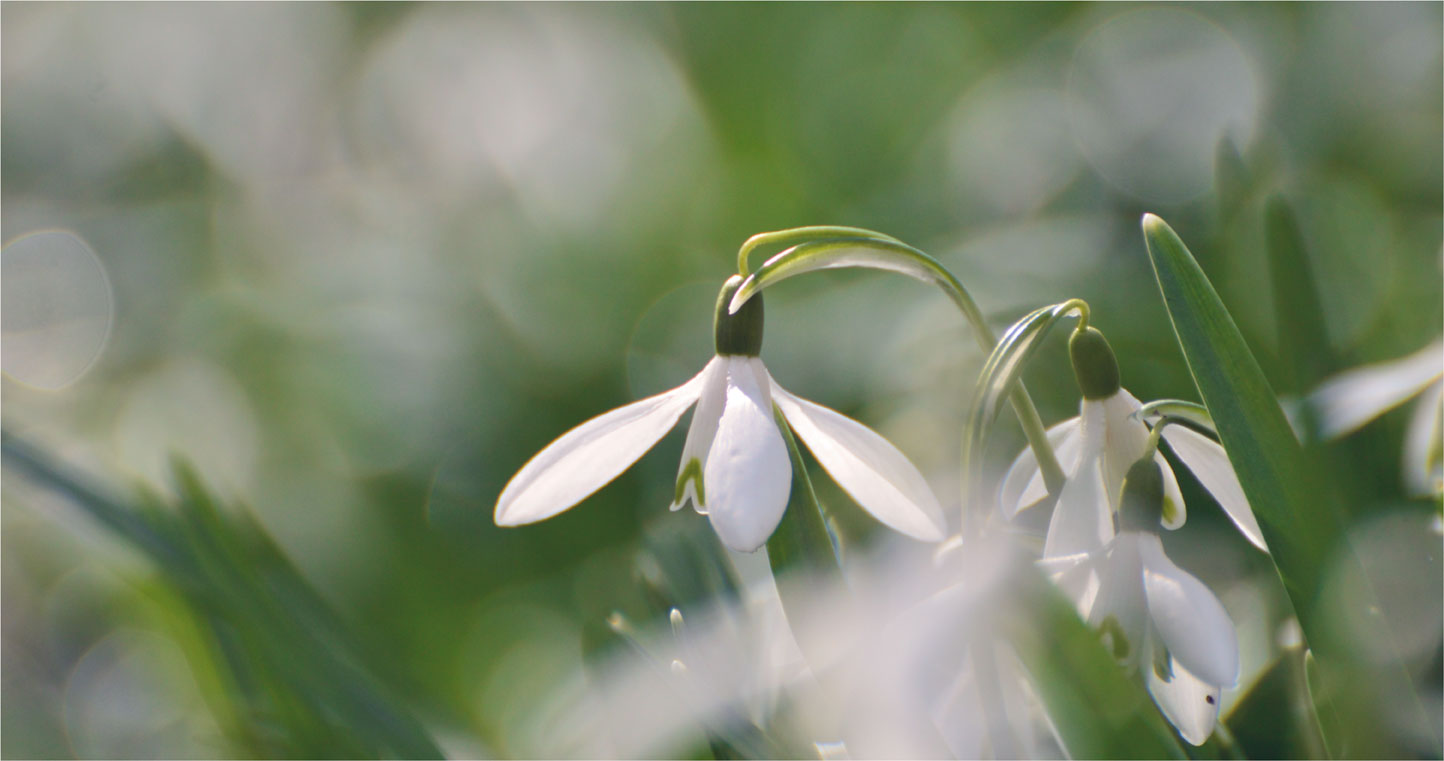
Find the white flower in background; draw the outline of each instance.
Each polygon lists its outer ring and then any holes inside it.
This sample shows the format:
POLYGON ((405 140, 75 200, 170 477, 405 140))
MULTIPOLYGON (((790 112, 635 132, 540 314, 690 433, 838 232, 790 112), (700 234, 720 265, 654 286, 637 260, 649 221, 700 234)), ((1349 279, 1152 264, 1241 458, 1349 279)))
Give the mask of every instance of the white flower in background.
MULTIPOLYGON (((1079 416, 1057 424, 1048 430, 1048 438, 1068 479, 1057 501, 1045 541, 1044 558, 1098 551, 1112 536, 1112 516, 1119 508, 1123 478, 1129 467, 1146 454, 1150 430, 1136 415, 1142 404, 1120 385, 1117 361, 1102 334, 1092 327, 1074 334, 1068 345, 1083 396, 1079 416)), ((1217 501, 1241 533, 1255 546, 1267 550, 1260 530, 1222 445, 1179 424, 1165 427, 1160 436, 1217 501)), ((1027 447, 1014 461, 1000 488, 1000 507, 1008 519, 1047 494, 1034 451, 1027 447)), ((1163 476, 1162 525, 1173 530, 1186 521, 1186 508, 1172 469, 1159 451, 1152 455, 1163 476)))
POLYGON ((1404 456, 1405 482, 1413 494, 1436 495, 1444 491, 1444 446, 1441 442, 1441 417, 1444 413, 1444 342, 1436 342, 1417 352, 1395 361, 1366 366, 1342 373, 1326 381, 1309 396, 1309 403, 1315 411, 1320 435, 1325 438, 1337 438, 1353 432, 1388 411, 1415 397, 1419 397, 1406 434, 1404 456))
POLYGON ((1165 554, 1156 531, 1165 506, 1167 477, 1155 459, 1142 459, 1126 472, 1120 512, 1120 533, 1113 537, 1112 520, 1102 521, 1093 530, 1108 537, 1099 549, 1046 559, 1042 563, 1077 605, 1081 617, 1100 632, 1120 662, 1142 669, 1147 688, 1162 712, 1189 744, 1200 745, 1208 739, 1217 721, 1222 688, 1237 684, 1240 657, 1233 624, 1217 597, 1198 579, 1175 565, 1165 554))
POLYGON ((508 483, 498 499, 494 519, 499 526, 515 526, 543 520, 568 509, 618 476, 663 437, 690 406, 697 405, 683 450, 673 509, 690 502, 699 513, 707 514, 723 543, 738 551, 754 551, 764 544, 780 521, 790 493, 792 471, 788 451, 773 410, 777 410, 833 478, 856 501, 881 522, 906 535, 926 541, 941 541, 946 530, 941 508, 923 477, 904 455, 874 431, 838 413, 792 395, 775 383, 758 356, 762 338, 763 306, 756 295, 735 314, 727 315, 727 306, 742 278, 733 276, 720 293, 715 327, 717 354, 699 374, 675 389, 623 406, 577 426, 534 456, 508 483))

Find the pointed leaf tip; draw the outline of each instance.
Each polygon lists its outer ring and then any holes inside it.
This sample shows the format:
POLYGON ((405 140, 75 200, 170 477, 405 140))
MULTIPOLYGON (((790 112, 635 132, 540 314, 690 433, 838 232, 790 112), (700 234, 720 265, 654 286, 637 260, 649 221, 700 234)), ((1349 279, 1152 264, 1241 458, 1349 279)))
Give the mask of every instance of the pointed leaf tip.
POLYGON ((1172 233, 1172 229, 1161 218, 1154 214, 1150 213, 1145 213, 1142 217, 1141 222, 1142 230, 1146 236, 1160 235, 1165 231, 1172 233))

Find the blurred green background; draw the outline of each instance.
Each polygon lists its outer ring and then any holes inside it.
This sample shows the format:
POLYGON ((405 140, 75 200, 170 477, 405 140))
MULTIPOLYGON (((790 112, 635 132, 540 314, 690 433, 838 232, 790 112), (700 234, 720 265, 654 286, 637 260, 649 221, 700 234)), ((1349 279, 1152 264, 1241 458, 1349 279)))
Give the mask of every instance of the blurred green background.
MULTIPOLYGON (((1441 334, 1441 209, 1444 203, 1440 4, 695 4, 3 4, 3 53, 4 427, 126 495, 138 485, 174 498, 166 458, 181 453, 232 514, 249 514, 338 616, 370 668, 453 755, 548 755, 542 697, 576 676, 585 626, 637 598, 631 559, 648 524, 705 521, 667 511, 681 430, 596 497, 544 524, 502 531, 490 519, 497 493, 528 456, 583 419, 691 377, 709 357, 711 304, 741 242, 752 233, 813 223, 878 229, 930 252, 956 273, 999 327, 1041 304, 1082 296, 1119 354, 1125 385, 1141 398, 1197 398, 1153 283, 1137 221, 1145 210, 1166 217, 1197 255, 1281 394, 1299 396, 1336 370, 1411 353, 1441 334), (1295 362, 1280 327, 1264 240, 1264 203, 1279 195, 1296 210, 1324 314, 1304 316, 1324 347, 1295 362), (31 272, 20 265, 35 259, 68 263, 31 272)), ((222 756, 283 751, 227 733, 184 598, 168 593, 153 567, 70 505, 6 471, 3 518, 3 756, 222 756)), ((836 272, 770 289, 764 360, 788 389, 869 422, 910 455, 956 515, 958 439, 981 356, 945 298, 905 278, 836 272)), ((1399 552, 1397 573, 1424 579, 1397 599, 1425 607, 1414 662, 1438 697, 1439 538, 1423 528, 1435 507, 1406 500, 1400 478, 1401 411, 1339 445, 1340 477, 1361 531, 1399 552)), ((1283 612, 1273 570, 1210 509, 1192 509, 1190 524, 1217 541, 1176 547, 1175 560, 1215 586, 1240 627, 1247 671, 1269 656, 1283 612)), ((1077 394, 1058 339, 1027 378, 1048 423, 1076 413, 1077 394)), ((849 542, 874 540, 871 519, 850 508, 836 510, 849 542)), ((1022 438, 1006 430, 990 457, 1006 465, 1022 438)), ((846 502, 834 485, 818 478, 824 502, 846 502)))

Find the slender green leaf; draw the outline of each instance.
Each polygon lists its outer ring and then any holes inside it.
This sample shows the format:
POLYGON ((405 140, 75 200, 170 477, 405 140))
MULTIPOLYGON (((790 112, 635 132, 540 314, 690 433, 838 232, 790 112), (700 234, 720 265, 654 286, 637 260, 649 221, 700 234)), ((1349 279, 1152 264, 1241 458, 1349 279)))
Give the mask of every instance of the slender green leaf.
POLYGON ((205 682, 230 688, 220 699, 238 705, 217 711, 234 741, 257 755, 440 758, 441 752, 422 725, 366 666, 364 654, 326 604, 245 511, 222 511, 191 468, 176 462, 177 500, 149 497, 136 504, 113 497, 34 448, 7 434, 3 438, 4 463, 21 469, 38 484, 62 494, 158 565, 163 581, 183 603, 204 646, 194 649, 214 659, 200 671, 214 671, 219 677, 205 682), (226 721, 230 715, 247 717, 241 721, 226 721))
POLYGON ((1333 704, 1318 706, 1332 755, 1388 755, 1402 751, 1388 746, 1369 717, 1381 702, 1370 697, 1396 696, 1393 720, 1414 728, 1420 737, 1433 737, 1438 717, 1427 718, 1409 677, 1393 657, 1382 665, 1361 663, 1354 643, 1360 630, 1383 651, 1388 651, 1393 636, 1380 618, 1372 583, 1345 540, 1343 519, 1325 468, 1311 467, 1264 375, 1218 295, 1183 242, 1167 224, 1152 214, 1143 216, 1143 230, 1149 254, 1172 325, 1200 393, 1256 517, 1308 643, 1319 660, 1321 695, 1333 704), (1338 610, 1338 597, 1326 592, 1343 585, 1359 592, 1352 601, 1357 610, 1338 610), (1335 622, 1341 617, 1349 618, 1354 635, 1343 636, 1335 622))

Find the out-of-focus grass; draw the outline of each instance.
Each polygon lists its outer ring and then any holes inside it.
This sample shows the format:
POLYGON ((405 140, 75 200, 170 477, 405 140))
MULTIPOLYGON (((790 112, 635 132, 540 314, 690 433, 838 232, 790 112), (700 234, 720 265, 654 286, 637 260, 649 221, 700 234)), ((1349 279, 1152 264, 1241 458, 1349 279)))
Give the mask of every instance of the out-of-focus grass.
MULTIPOLYGON (((1325 340, 1342 367, 1405 355, 1441 332, 1441 19, 1438 5, 545 5, 6 5, 1 8, 0 239, 57 227, 77 234, 103 263, 116 307, 108 341, 88 373, 62 390, 39 390, 6 350, 3 425, 118 485, 137 481, 164 493, 169 451, 184 455, 228 503, 240 500, 366 653, 383 653, 384 680, 452 753, 545 754, 519 738, 536 704, 581 653, 583 626, 635 602, 634 551, 647 524, 702 520, 665 513, 680 433, 580 507, 540 525, 502 531, 490 523, 495 494, 531 453, 583 418, 680 381, 706 355, 711 299, 741 240, 762 230, 823 222, 871 227, 915 243, 959 274, 998 326, 1037 306, 1081 295, 1117 350, 1126 385, 1145 398, 1193 397, 1192 383, 1153 287, 1135 222, 1145 209, 1199 235, 1192 248, 1276 388, 1293 390, 1268 259, 1264 208, 1276 194, 1291 203, 1324 307, 1325 340), (1158 120, 1138 119, 1137 99, 1177 95, 1158 120), (1226 175, 1214 159, 1225 136, 1239 153, 1226 175)), ((156 572, 6 471, 4 511, 4 755, 236 755, 249 746, 207 724, 218 688, 189 656, 173 669, 109 668, 115 633, 146 632, 151 653, 186 639, 184 600, 150 593, 156 572), (105 689, 143 689, 161 698, 112 732, 105 689)), ((936 295, 912 282, 838 272, 770 290, 766 360, 780 383, 875 426, 918 462, 954 515, 958 437, 982 355, 936 295)), ((1393 414, 1341 444, 1336 479, 1355 521, 1411 510, 1397 476, 1405 416, 1393 414)), ((1270 634, 1285 616, 1267 563, 1234 537, 1205 549, 1171 536, 1169 554, 1212 584, 1249 590, 1270 603, 1255 625, 1270 634)), ((1048 422, 1073 414, 1077 398, 1060 351, 1047 348, 1025 378, 1048 422)), ((875 526, 822 478, 818 489, 849 543, 868 543, 875 526)), ((1200 488, 1184 477, 1193 531, 1224 526, 1200 488)), ((1020 438, 1004 426, 989 465, 1003 466, 1020 438)), ((1437 658, 1420 666, 1438 692, 1437 658)))

